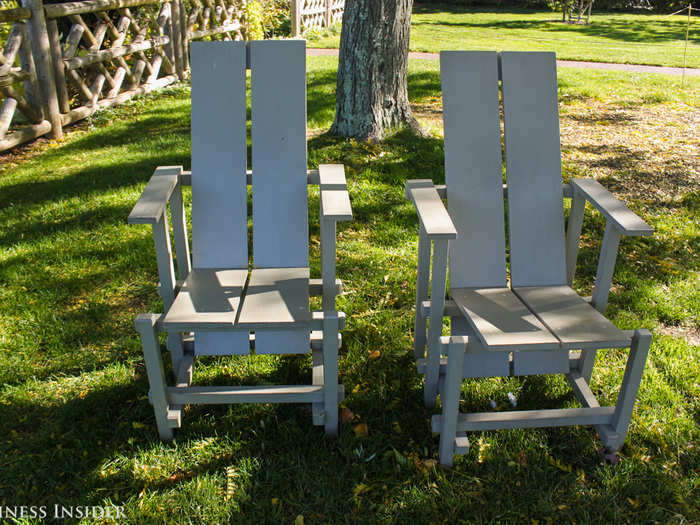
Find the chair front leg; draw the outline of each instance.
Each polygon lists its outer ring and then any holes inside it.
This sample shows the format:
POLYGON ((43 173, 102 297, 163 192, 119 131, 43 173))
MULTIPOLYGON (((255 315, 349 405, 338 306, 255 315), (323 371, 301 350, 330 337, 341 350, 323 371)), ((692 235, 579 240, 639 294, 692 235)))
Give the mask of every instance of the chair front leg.
POLYGON ((339 318, 337 312, 334 311, 330 312, 324 311, 323 330, 323 349, 324 403, 325 418, 324 421, 325 433, 329 436, 337 436, 338 432, 338 346, 339 318))
POLYGON ((609 436, 600 435, 610 452, 616 452, 621 448, 625 441, 631 419, 634 404, 641 381, 652 339, 651 333, 647 330, 643 329, 635 331, 630 348, 630 352, 617 401, 611 426, 612 430, 609 436))
MULTIPOLYGON (((604 315, 606 309, 614 271, 615 264, 621 233, 611 221, 607 221, 603 238, 591 304, 597 310, 604 315)), ((591 376, 597 352, 596 350, 584 350, 581 355, 580 362, 580 373, 589 383, 591 376)))
POLYGON ((168 441, 173 440, 173 431, 168 421, 168 411, 167 388, 156 327, 159 316, 155 314, 139 314, 135 321, 136 328, 140 335, 150 388, 152 402, 159 434, 161 439, 168 441))
POLYGON ((426 320, 422 314, 422 302, 428 299, 430 264, 430 255, 431 243, 421 223, 419 234, 418 243, 418 256, 415 309, 414 332, 414 357, 416 360, 425 358, 426 344, 426 320))
POLYGON ((426 407, 435 407, 438 388, 441 350, 440 339, 442 335, 442 323, 445 303, 448 243, 448 239, 436 239, 434 243, 433 254, 432 277, 430 287, 430 297, 431 303, 429 328, 427 346, 426 374, 424 392, 424 403, 426 407))
POLYGON ((464 357, 468 340, 467 336, 448 337, 447 363, 447 368, 442 403, 442 413, 440 431, 439 456, 441 465, 448 467, 453 465, 458 418, 461 387, 463 377, 464 357))

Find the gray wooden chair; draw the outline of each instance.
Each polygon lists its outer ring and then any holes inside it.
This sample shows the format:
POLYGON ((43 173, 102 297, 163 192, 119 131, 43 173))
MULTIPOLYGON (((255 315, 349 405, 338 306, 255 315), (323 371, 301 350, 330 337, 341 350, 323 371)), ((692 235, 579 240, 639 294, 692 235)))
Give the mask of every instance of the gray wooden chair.
POLYGON ((439 390, 443 413, 432 418, 433 431, 440 432, 440 462, 451 466, 454 455, 468 451, 466 431, 593 424, 608 450, 617 451, 624 442, 652 336, 647 330, 621 331, 604 317, 620 235, 651 235, 652 229, 593 179, 577 179, 562 185, 555 56, 551 53, 515 52, 444 52, 440 55, 443 96, 446 186, 434 186, 431 180, 408 180, 405 195, 414 203, 420 221, 414 351, 419 370, 425 373, 425 404, 433 407, 439 390), (582 407, 568 409, 511 411, 465 414, 458 413, 462 378, 564 373, 582 407), (581 298, 571 289, 586 200, 607 218, 592 299, 581 298), (589 386, 597 349, 630 347, 630 353, 616 406, 601 408, 589 386), (503 172, 500 127, 499 79, 502 87, 507 185, 503 184, 503 172), (509 271, 506 262, 504 200, 507 200, 509 271), (571 198, 572 204, 565 236, 563 198, 571 198), (442 316, 451 317, 451 336, 442 337, 442 316), (449 300, 445 299, 449 251, 449 300))
POLYGON ((227 41, 192 44, 192 172, 183 171, 182 166, 157 168, 128 218, 129 222, 152 224, 159 274, 159 290, 166 311, 162 314, 140 314, 135 321, 141 338, 158 430, 162 439, 173 439, 173 428, 179 428, 184 405, 258 402, 312 403, 313 424, 324 425, 327 435, 338 433, 338 404, 344 394, 337 375, 338 349, 345 316, 335 310, 335 298, 342 286, 335 276, 335 223, 353 218, 342 165, 321 165, 318 170, 307 170, 305 42, 301 41, 258 41, 250 43, 227 41), (195 356, 246 354, 254 348, 256 354, 288 354, 312 352, 312 380, 310 385, 255 386, 191 386, 195 356), (309 279, 308 189, 309 184, 320 185, 321 279, 309 279), (246 105, 246 67, 251 69, 252 170, 247 170, 246 105), (167 386, 157 333, 166 331, 175 379, 174 386, 167 386), (181 187, 192 184, 192 262, 190 255, 181 187), (247 196, 247 186, 252 185, 252 269, 249 270, 247 196), (169 202, 177 261, 176 281, 166 207, 169 202), (310 311, 310 295, 322 295, 322 311, 310 311))

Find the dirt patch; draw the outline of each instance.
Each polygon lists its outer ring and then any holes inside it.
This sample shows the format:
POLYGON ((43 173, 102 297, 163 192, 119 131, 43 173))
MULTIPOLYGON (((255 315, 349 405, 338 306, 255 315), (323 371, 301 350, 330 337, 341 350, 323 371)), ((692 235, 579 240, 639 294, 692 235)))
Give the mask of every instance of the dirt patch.
POLYGON ((700 346, 700 329, 692 326, 674 326, 661 323, 656 329, 655 331, 661 334, 677 338, 681 338, 686 340, 688 344, 695 346, 700 346))
MULTIPOLYGON (((651 205, 672 204, 691 193, 700 192, 700 109, 681 104, 646 105, 635 107, 624 107, 592 100, 579 103, 561 104, 560 109, 562 159, 565 175, 593 177, 604 182, 606 187, 624 200, 638 200, 651 205)), ((422 124, 434 134, 442 134, 441 102, 437 96, 412 105, 413 111, 422 124)))
POLYGON ((563 167, 574 173, 605 181, 605 186, 624 200, 635 199, 650 204, 672 203, 691 193, 700 191, 700 163, 699 148, 700 110, 683 104, 650 105, 637 107, 621 107, 594 101, 579 104, 564 105, 560 108, 563 167))

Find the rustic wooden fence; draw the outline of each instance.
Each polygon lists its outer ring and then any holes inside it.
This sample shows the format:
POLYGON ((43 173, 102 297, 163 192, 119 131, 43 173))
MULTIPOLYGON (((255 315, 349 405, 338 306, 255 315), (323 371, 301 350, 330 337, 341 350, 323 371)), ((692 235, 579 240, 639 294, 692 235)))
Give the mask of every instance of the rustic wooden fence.
POLYGON ((21 8, 0 11, 0 24, 11 24, 4 48, 0 55, 0 152, 46 134, 54 138, 62 138, 64 126, 85 118, 99 109, 120 104, 132 98, 184 79, 188 70, 188 46, 190 41, 204 38, 228 40, 245 38, 243 3, 238 0, 88 0, 59 4, 43 4, 43 0, 21 0, 21 8))
POLYGON ((344 9, 345 0, 291 0, 291 14, 292 36, 299 36, 308 30, 316 30, 330 27, 333 24, 341 22, 344 9))

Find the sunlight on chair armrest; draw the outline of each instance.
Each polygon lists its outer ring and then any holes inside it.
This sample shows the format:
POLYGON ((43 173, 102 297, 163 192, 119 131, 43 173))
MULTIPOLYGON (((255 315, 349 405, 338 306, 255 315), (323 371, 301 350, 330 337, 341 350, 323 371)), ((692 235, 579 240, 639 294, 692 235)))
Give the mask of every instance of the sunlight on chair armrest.
POLYGON ((573 179, 572 184, 574 191, 579 193, 619 229, 621 233, 631 236, 641 236, 653 234, 653 229, 632 211, 623 203, 616 198, 606 189, 594 179, 590 178, 584 179, 573 179))
POLYGON ((169 166, 167 167, 158 167, 150 179, 137 202, 129 215, 128 220, 128 224, 152 224, 158 221, 164 212, 171 194, 178 183, 178 178, 182 170, 182 166, 169 166))

